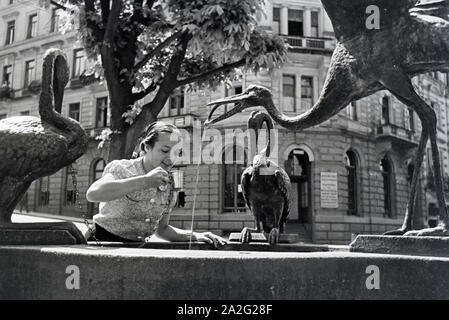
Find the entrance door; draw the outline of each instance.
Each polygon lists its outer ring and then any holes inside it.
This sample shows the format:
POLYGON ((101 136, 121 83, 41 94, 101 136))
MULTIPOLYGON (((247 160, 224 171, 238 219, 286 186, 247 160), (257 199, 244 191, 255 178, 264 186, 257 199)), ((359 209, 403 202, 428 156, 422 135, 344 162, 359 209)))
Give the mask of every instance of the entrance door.
POLYGON ((289 218, 289 221, 294 222, 298 222, 301 224, 306 224, 310 222, 311 204, 311 165, 307 153, 301 149, 296 149, 291 152, 285 166, 287 172, 291 180, 292 186, 292 200, 289 218))

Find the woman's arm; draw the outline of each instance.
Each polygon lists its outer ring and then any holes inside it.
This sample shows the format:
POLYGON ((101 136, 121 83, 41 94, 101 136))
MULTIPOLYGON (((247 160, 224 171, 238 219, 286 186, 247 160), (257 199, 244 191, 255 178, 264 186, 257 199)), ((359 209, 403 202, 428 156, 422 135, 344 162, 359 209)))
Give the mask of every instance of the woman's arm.
POLYGON ((167 183, 169 180, 167 171, 159 167, 158 167, 144 175, 122 179, 116 179, 113 174, 109 173, 105 174, 102 178, 93 183, 89 188, 86 194, 87 200, 91 202, 105 202, 115 200, 133 192, 149 188, 154 188, 167 183))
POLYGON ((87 200, 91 202, 105 202, 115 200, 120 198, 130 193, 141 190, 145 188, 145 183, 144 176, 133 177, 124 179, 118 180, 111 174, 107 174, 92 184, 87 191, 86 196, 87 200))
POLYGON ((226 244, 226 240, 210 232, 206 232, 202 233, 194 232, 191 236, 191 232, 187 230, 183 230, 169 225, 169 215, 165 215, 159 223, 159 227, 157 233, 158 236, 168 241, 177 242, 188 242, 191 238, 193 242, 194 241, 200 241, 209 243, 214 244, 217 248, 218 244, 222 245, 226 244))

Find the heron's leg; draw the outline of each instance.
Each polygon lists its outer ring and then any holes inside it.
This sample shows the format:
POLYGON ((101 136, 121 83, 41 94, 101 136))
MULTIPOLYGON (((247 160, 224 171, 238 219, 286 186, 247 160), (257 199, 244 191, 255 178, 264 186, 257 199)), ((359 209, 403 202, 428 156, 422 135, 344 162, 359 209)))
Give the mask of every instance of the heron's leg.
MULTIPOLYGON (((416 112, 422 123, 422 132, 418 148, 414 162, 415 169, 413 175, 410 194, 407 206, 406 214, 403 226, 396 233, 400 234, 410 230, 412 226, 412 221, 416 197, 419 174, 423 161, 425 148, 430 135, 432 154, 432 158, 435 171, 436 192, 440 208, 440 214, 443 221, 443 225, 419 234, 422 235, 437 235, 447 234, 447 229, 448 219, 444 197, 438 147, 436 138, 437 132, 437 120, 435 112, 415 91, 411 82, 407 75, 396 69, 394 74, 388 74, 388 77, 381 81, 384 86, 388 89, 402 102, 411 108, 416 112)), ((394 231, 386 234, 395 234, 394 231)))
POLYGON ((408 231, 412 229, 412 223, 414 212, 416 200, 419 176, 419 174, 423 161, 424 156, 425 148, 427 144, 429 135, 427 129, 423 127, 417 151, 416 152, 413 165, 415 169, 413 173, 410 189, 410 192, 406 208, 405 216, 403 224, 400 229, 386 232, 385 235, 404 235, 408 231))
POLYGON ((261 233, 260 222, 257 218, 255 221, 256 228, 252 228, 244 227, 241 232, 240 235, 240 242, 243 243, 249 243, 251 240, 251 234, 254 233, 261 233))
POLYGON ((273 228, 270 232, 267 239, 269 244, 277 244, 279 241, 280 236, 280 232, 279 228, 273 228))

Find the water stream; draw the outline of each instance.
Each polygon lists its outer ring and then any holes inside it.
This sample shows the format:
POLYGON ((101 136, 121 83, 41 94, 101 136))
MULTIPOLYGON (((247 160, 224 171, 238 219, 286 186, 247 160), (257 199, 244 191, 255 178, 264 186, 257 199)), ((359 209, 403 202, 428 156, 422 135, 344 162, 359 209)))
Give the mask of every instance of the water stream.
POLYGON ((194 220, 196 204, 196 200, 198 191, 199 169, 202 161, 202 145, 205 138, 208 127, 204 125, 204 129, 199 146, 199 157, 196 169, 196 178, 194 195, 193 202, 192 210, 191 225, 189 243, 189 250, 191 250, 192 240, 193 234, 194 220))

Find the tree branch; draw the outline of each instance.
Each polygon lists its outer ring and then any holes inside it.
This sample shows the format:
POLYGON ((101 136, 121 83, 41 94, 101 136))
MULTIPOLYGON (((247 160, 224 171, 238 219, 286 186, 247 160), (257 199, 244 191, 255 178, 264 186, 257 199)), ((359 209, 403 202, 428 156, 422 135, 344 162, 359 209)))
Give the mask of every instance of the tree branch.
POLYGON ((133 95, 133 100, 136 101, 137 101, 143 98, 147 95, 152 92, 156 89, 158 85, 155 83, 150 83, 152 84, 145 89, 141 91, 134 94, 133 95))
POLYGON ((244 59, 239 60, 239 61, 221 66, 221 67, 211 70, 202 74, 180 80, 178 80, 178 86, 182 86, 191 83, 199 81, 204 80, 214 75, 219 73, 228 71, 237 68, 244 66, 246 61, 245 59, 244 59))
POLYGON ((188 43, 192 37, 188 34, 184 33, 180 41, 180 47, 174 54, 171 60, 167 70, 166 75, 163 80, 155 97, 151 103, 152 107, 152 112, 156 117, 163 108, 165 103, 173 90, 179 86, 177 79, 177 75, 179 74, 182 63, 185 57, 186 52, 188 43))
POLYGON ((68 8, 61 4, 53 0, 51 0, 50 3, 54 5, 58 8, 63 10, 68 11, 68 8))
POLYGON ((178 31, 166 39, 161 43, 157 46, 150 52, 139 62, 134 66, 134 71, 137 71, 136 72, 144 66, 147 62, 158 54, 165 48, 170 45, 173 41, 180 37, 183 33, 182 31, 178 31))

